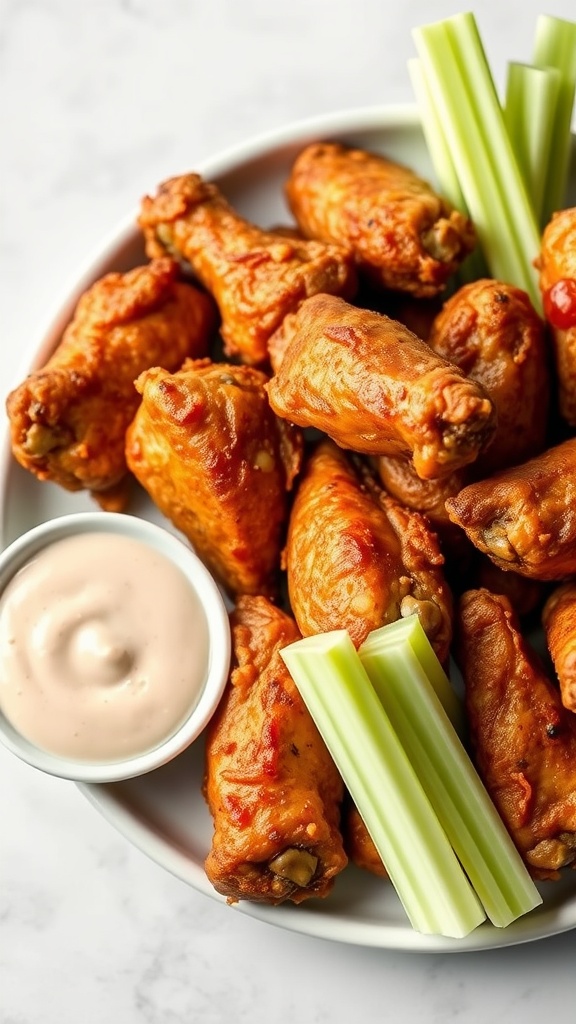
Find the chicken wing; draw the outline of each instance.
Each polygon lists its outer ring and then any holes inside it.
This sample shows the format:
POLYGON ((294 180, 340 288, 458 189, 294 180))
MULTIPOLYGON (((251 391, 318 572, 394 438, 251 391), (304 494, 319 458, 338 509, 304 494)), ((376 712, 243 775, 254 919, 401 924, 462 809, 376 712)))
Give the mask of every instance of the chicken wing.
POLYGON ((541 580, 560 580, 576 572, 576 439, 572 439, 547 450, 524 464, 500 472, 489 478, 468 485, 455 497, 447 500, 446 507, 451 520, 464 529, 471 542, 503 569, 511 569, 523 576, 541 580))
POLYGON ((433 296, 443 289, 447 280, 474 246, 475 238, 471 221, 435 193, 431 186, 409 169, 375 154, 333 143, 316 143, 307 147, 297 158, 286 186, 287 200, 304 236, 353 247, 359 269, 381 286, 425 297, 433 296))
POLYGON ((474 476, 481 477, 511 465, 516 465, 537 454, 544 449, 547 428, 549 396, 549 365, 543 322, 534 309, 526 293, 511 285, 489 279, 482 279, 462 287, 449 299, 433 322, 428 342, 437 354, 459 366, 467 376, 483 385, 496 408, 497 428, 490 445, 480 454, 473 467, 474 476))
POLYGON ((136 384, 143 401, 127 433, 127 460, 131 470, 163 513, 180 529, 231 593, 275 594, 287 509, 287 492, 299 465, 302 441, 300 431, 276 418, 269 407, 264 387, 267 376, 255 368, 199 361, 187 361, 175 375, 154 367, 139 377, 136 384))
POLYGON ((150 365, 160 365, 171 371, 178 368, 186 356, 204 356, 217 318, 209 296, 177 280, 178 264, 164 257, 124 274, 111 273, 95 283, 79 301, 74 316, 53 356, 9 395, 7 401, 13 454, 21 465, 42 480, 50 480, 71 491, 87 489, 104 508, 122 510, 126 499, 125 432, 140 402, 133 380, 150 365))
POLYGON ((347 864, 339 828, 340 808, 343 797, 343 782, 278 652, 301 637, 293 620, 262 597, 241 597, 232 618, 235 665, 225 695, 207 730, 205 794, 214 822, 214 835, 205 866, 209 881, 231 902, 243 899, 277 904, 287 900, 298 903, 308 898, 327 896, 335 877, 347 864))
POLYGON ((272 341, 277 369, 266 389, 276 414, 300 425, 315 427, 325 432, 342 447, 371 455, 411 455, 417 474, 425 479, 447 476, 475 459, 495 428, 494 407, 482 386, 466 378, 461 370, 440 357, 401 324, 385 316, 357 308, 335 296, 318 295, 306 300, 296 313, 288 316, 272 341))
POLYGON ((298 626, 303 636, 345 627, 358 648, 371 630, 416 612, 440 660, 446 662, 451 638, 452 614, 451 596, 442 573, 443 559, 435 537, 419 514, 404 508, 376 487, 361 481, 344 453, 329 441, 322 441, 310 457, 296 493, 290 518, 284 558, 287 571, 289 599, 298 626))
POLYGON ((148 255, 169 254, 188 263, 197 277, 215 297, 222 318, 221 331, 227 356, 239 356, 241 361, 252 364, 263 364, 268 358, 267 341, 287 313, 295 310, 303 299, 318 292, 332 292, 352 298, 356 290, 356 275, 351 252, 343 247, 264 231, 241 218, 228 203, 215 184, 205 182, 199 175, 189 174, 162 182, 155 197, 145 197, 142 202, 139 223, 145 234, 148 255))
POLYGON ((474 754, 479 772, 517 847, 534 877, 556 879, 562 867, 575 864, 576 856, 576 718, 562 706, 557 688, 548 679, 536 656, 522 638, 517 620, 506 597, 493 595, 484 589, 465 592, 460 603, 458 657, 465 683, 465 697, 474 754))
POLYGON ((543 609, 542 618, 549 650, 559 682, 561 698, 564 706, 572 712, 576 712, 576 582, 570 581, 555 589, 548 599, 543 609))
POLYGON ((576 426, 576 206, 555 213, 543 232, 539 261, 540 271, 540 288, 543 296, 544 310, 551 327, 558 383, 558 396, 560 413, 570 425, 576 426))

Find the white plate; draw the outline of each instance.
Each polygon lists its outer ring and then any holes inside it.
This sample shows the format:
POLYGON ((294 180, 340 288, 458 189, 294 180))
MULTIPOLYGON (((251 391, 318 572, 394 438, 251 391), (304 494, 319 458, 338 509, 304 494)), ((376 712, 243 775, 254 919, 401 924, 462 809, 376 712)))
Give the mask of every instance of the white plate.
MULTIPOLYGON (((507 929, 497 929, 486 923, 462 941, 423 936, 413 931, 391 886, 350 866, 338 879, 328 899, 307 902, 299 906, 264 907, 243 902, 235 906, 241 912, 300 933, 366 946, 417 951, 461 951, 505 946, 549 936, 576 927, 576 873, 569 872, 562 882, 543 885, 544 905, 507 929)), ((342 113, 288 127, 223 154, 209 164, 197 168, 205 177, 217 180, 228 198, 244 215, 265 226, 287 221, 288 215, 281 188, 295 154, 310 140, 331 138, 381 152, 410 165, 426 177, 433 178, 416 111, 411 107, 382 107, 342 113)), ((109 785, 80 787, 88 799, 130 841, 165 868, 200 891, 221 901, 204 875, 203 862, 210 843, 211 821, 201 794, 202 746, 198 744, 169 765, 138 779, 109 785)), ((88 510, 93 506, 87 496, 70 494, 51 484, 41 484, 12 461, 6 441, 1 462, 0 517, 4 545, 35 524, 71 511, 88 510)), ((133 215, 113 236, 67 293, 45 333, 38 341, 33 366, 39 366, 53 349, 79 296, 89 283, 109 270, 126 270, 144 257, 133 215)), ((131 511, 168 525, 145 497, 139 496, 131 511)), ((148 188, 153 191, 158 183, 151 180, 148 188)))

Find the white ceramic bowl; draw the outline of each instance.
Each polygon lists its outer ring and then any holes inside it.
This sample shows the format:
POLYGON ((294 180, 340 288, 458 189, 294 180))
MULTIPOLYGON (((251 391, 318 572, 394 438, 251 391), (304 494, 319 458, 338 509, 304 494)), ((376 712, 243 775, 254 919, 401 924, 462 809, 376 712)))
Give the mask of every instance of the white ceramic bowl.
POLYGON ((219 588, 205 566, 189 546, 161 526, 132 515, 95 511, 67 514, 41 524, 26 532, 8 546, 0 556, 0 596, 20 569, 48 545, 65 538, 85 533, 109 533, 135 539, 153 549, 178 566, 185 576, 204 609, 208 632, 207 661, 203 667, 201 691, 195 696, 187 718, 171 735, 154 748, 122 759, 102 761, 85 761, 57 755, 40 748, 20 733, 0 710, 0 741, 10 750, 30 765, 50 774, 80 782, 107 783, 139 776, 166 764, 187 748, 201 733, 217 707, 227 680, 230 660, 231 642, 228 614, 219 588))

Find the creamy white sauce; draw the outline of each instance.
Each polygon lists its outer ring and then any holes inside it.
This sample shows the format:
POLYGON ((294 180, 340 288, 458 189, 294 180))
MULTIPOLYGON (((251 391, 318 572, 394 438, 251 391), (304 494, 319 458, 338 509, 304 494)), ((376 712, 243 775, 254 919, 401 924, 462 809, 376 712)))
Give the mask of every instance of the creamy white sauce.
POLYGON ((124 536, 104 532, 79 534, 48 545, 16 574, 0 596, 0 706, 5 716, 22 735, 48 752, 85 761, 107 762, 126 758, 151 750, 175 732, 189 714, 200 696, 208 670, 208 626, 203 606, 183 572, 164 555, 140 541, 124 536))

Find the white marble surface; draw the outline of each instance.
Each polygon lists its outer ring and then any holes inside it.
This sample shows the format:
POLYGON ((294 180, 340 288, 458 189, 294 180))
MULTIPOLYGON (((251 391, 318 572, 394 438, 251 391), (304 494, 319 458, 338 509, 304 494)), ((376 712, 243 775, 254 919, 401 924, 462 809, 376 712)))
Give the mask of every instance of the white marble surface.
MULTIPOLYGON (((0 382, 4 395, 54 301, 101 238, 162 177, 189 168, 221 148, 286 121, 339 108, 412 98, 405 62, 413 53, 409 27, 459 11, 459 3, 410 0, 392 4, 369 0, 0 0, 1 190, 1 315, 0 382)), ((0 750, 0 1024, 153 1024, 245 1022, 256 1024, 343 1022, 353 1019, 476 1024, 498 1018, 531 1024, 549 1016, 573 1018, 575 933, 501 951, 452 955, 422 955, 361 949, 292 935, 245 917, 186 887, 129 845, 87 803, 73 785, 45 777, 0 750)), ((499 82, 507 59, 528 57, 538 0, 477 3, 479 23, 499 82)), ((574 0, 555 1, 552 13, 574 17, 574 0)))

